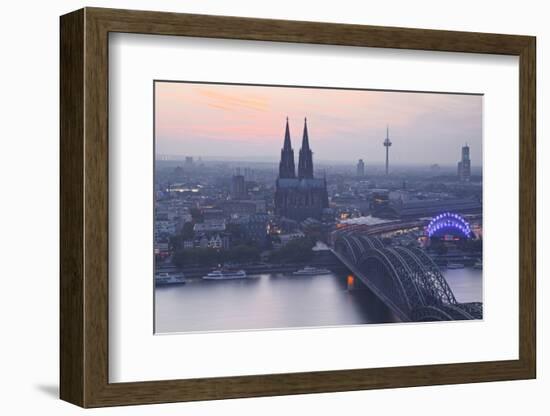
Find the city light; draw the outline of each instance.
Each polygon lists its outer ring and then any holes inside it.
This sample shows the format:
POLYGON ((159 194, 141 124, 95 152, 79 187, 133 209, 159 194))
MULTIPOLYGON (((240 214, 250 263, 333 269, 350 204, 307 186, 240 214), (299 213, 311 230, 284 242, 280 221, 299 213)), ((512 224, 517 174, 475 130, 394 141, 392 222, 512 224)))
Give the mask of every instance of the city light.
POLYGON ((446 229, 453 229, 458 230, 467 238, 469 238, 471 234, 471 230, 468 223, 461 215, 454 213, 449 212, 445 212, 434 217, 430 222, 427 227, 427 233, 430 238, 436 233, 441 230, 446 229))

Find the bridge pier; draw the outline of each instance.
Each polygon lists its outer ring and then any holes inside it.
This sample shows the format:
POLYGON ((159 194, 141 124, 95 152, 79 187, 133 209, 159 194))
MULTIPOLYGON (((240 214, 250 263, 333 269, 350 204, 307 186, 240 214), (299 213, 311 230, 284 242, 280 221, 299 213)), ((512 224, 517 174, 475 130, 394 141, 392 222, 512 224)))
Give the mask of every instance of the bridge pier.
POLYGON ((355 277, 351 274, 347 276, 347 290, 350 291, 354 289, 355 289, 355 277))

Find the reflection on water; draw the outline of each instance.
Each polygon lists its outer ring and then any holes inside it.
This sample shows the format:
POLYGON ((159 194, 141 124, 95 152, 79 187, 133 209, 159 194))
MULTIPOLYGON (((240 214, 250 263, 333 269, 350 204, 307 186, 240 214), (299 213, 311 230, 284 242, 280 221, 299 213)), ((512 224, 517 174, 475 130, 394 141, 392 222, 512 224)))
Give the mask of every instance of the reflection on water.
POLYGON ((218 281, 193 280, 182 286, 156 287, 156 332, 173 332, 251 329, 348 325, 369 323, 392 322, 392 317, 381 302, 366 290, 347 291, 345 276, 331 274, 318 276, 298 276, 279 274, 263 274, 245 279, 218 281))
MULTIPOLYGON (((371 293, 367 289, 347 291, 345 275, 298 276, 279 274, 263 274, 245 279, 218 281, 191 280, 184 285, 157 287, 155 291, 155 333, 201 331, 215 331, 301 327, 334 326, 395 322, 391 312, 371 293)), ((471 274, 462 269, 446 271, 445 274, 458 300, 463 302, 468 301, 481 300, 481 272, 473 269, 471 274)))

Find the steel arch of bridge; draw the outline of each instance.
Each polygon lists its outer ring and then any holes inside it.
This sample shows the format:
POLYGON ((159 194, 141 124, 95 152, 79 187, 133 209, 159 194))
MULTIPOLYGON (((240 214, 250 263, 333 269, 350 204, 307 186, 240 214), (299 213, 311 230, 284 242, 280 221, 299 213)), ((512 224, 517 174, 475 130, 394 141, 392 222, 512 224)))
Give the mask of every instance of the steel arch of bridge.
POLYGON ((384 246, 380 239, 350 230, 339 234, 334 242, 334 250, 338 257, 345 262, 374 293, 382 294, 386 304, 403 319, 414 321, 480 319, 482 314, 481 307, 473 304, 462 304, 458 303, 452 291, 437 265, 433 261, 426 253, 417 248, 413 248, 384 246))

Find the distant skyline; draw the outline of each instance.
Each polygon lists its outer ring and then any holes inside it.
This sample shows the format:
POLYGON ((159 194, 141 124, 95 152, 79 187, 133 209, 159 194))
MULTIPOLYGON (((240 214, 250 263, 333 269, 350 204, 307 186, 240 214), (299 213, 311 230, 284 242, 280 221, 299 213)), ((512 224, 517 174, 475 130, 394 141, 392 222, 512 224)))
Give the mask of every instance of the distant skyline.
POLYGON ((219 158, 267 161, 278 161, 283 143, 285 123, 288 115, 293 149, 296 156, 301 145, 304 120, 307 116, 309 137, 315 160, 355 164, 360 157, 367 164, 379 165, 384 163, 385 153, 383 145, 387 124, 393 145, 390 150, 390 165, 427 164, 453 165, 458 162, 462 145, 469 143, 472 166, 480 166, 482 161, 482 96, 453 94, 263 86, 187 83, 178 82, 155 82, 155 143, 157 155, 201 156, 206 159, 219 158))

